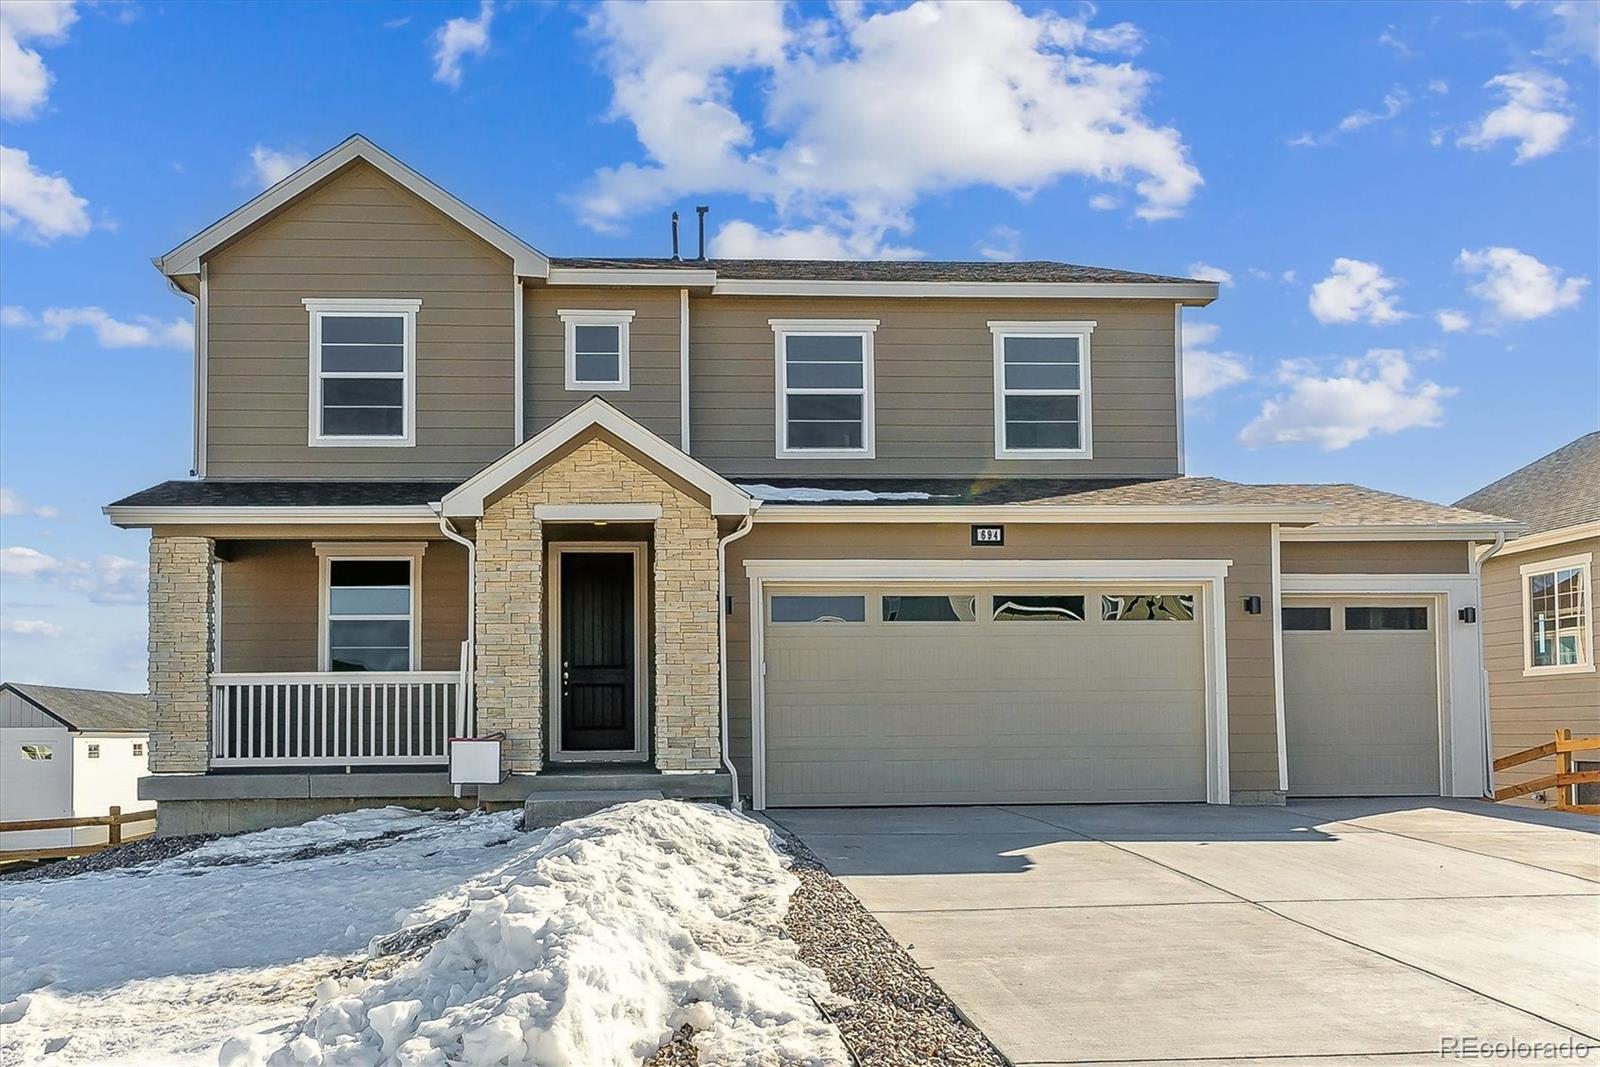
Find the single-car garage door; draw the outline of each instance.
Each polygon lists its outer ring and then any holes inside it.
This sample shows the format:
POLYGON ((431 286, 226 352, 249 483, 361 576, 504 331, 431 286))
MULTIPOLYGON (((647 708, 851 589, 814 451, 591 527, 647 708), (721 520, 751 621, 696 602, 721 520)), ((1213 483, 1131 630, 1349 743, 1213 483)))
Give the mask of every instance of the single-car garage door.
POLYGON ((1204 627, 1196 611, 1199 593, 1118 587, 1066 588, 1021 585, 899 588, 783 587, 769 592, 764 606, 766 799, 769 806, 871 805, 1102 801, 1202 801, 1206 799, 1204 627))
POLYGON ((1440 791, 1440 723, 1435 609, 1430 601, 1290 599, 1283 608, 1286 741, 1291 796, 1438 795, 1440 791))

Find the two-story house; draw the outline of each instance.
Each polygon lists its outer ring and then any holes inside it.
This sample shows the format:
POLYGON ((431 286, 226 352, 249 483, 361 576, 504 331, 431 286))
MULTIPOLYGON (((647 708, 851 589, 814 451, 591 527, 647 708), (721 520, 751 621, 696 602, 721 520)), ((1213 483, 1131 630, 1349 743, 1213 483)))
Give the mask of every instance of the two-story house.
POLYGON ((684 796, 748 795, 756 806, 1105 801, 1277 802, 1286 794, 1483 794, 1486 752, 1472 548, 1516 523, 1349 485, 1247 485, 1184 475, 1181 313, 1216 299, 1214 283, 1065 264, 562 259, 546 256, 361 137, 351 138, 155 261, 172 286, 196 304, 194 473, 110 504, 114 524, 150 529, 151 770, 143 795, 163 802, 163 832, 254 826, 367 803, 454 804, 444 764, 448 736, 502 736, 505 780, 477 790, 485 802, 514 802, 537 790, 643 788, 684 796))

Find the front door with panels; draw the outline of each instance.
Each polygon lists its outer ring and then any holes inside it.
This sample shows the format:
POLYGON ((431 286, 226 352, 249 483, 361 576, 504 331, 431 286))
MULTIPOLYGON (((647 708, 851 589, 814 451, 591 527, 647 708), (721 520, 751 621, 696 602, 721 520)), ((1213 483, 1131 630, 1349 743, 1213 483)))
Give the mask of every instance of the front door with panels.
POLYGON ((1286 745, 1291 796, 1439 795, 1441 758, 1437 609, 1432 600, 1288 598, 1282 608, 1286 745))
POLYGON ((645 677, 641 609, 642 546, 556 543, 553 547, 552 632, 552 759, 569 761, 645 759, 644 741, 645 677))

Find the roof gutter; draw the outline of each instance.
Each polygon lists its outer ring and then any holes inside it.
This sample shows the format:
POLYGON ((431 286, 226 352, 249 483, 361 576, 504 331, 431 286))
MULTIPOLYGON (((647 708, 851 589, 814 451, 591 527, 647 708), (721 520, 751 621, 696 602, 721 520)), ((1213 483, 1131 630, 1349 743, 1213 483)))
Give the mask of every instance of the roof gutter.
POLYGON ((773 502, 764 504, 755 518, 760 522, 777 523, 963 523, 967 522, 1076 523, 1317 523, 1327 511, 1323 506, 1267 505, 1200 505, 1180 506, 1015 504, 967 505, 912 504, 902 505, 846 504, 785 504, 773 502))
POLYGON ((391 524, 432 523, 437 513, 427 504, 415 505, 332 507, 324 506, 169 506, 107 505, 101 509, 113 525, 123 528, 143 528, 161 525, 186 525, 391 524))

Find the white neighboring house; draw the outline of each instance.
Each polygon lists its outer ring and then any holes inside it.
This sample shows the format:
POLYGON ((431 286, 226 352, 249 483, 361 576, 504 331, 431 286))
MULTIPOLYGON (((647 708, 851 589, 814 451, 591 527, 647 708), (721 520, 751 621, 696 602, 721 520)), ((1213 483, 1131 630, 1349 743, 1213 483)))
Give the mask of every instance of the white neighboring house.
MULTIPOLYGON (((128 812, 155 805, 138 800, 137 781, 147 774, 149 703, 145 695, 5 682, 0 685, 0 822, 103 816, 113 804, 128 812)), ((0 833, 0 851, 59 847, 105 842, 108 831, 105 826, 0 833)), ((132 832, 143 832, 149 826, 139 825, 132 832)))

